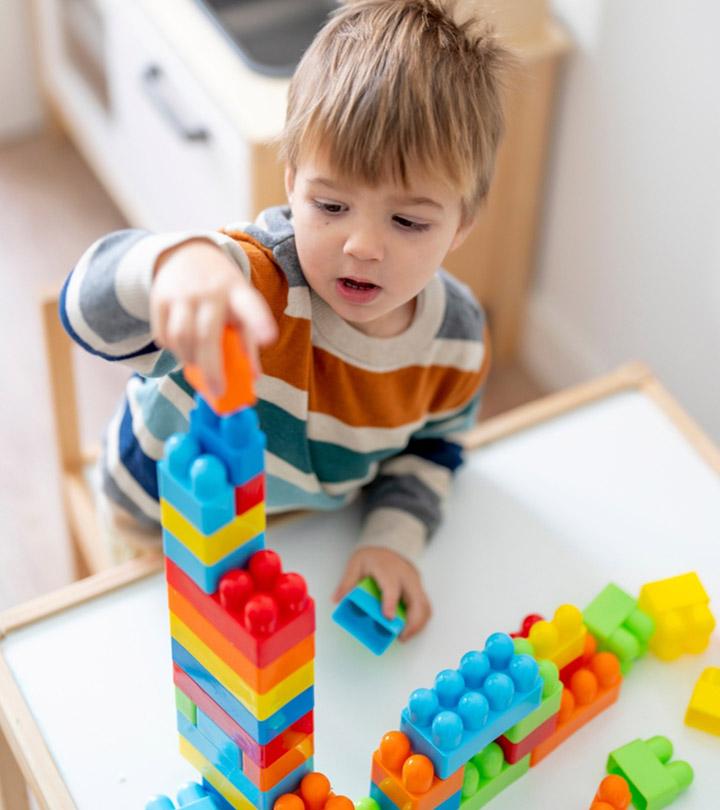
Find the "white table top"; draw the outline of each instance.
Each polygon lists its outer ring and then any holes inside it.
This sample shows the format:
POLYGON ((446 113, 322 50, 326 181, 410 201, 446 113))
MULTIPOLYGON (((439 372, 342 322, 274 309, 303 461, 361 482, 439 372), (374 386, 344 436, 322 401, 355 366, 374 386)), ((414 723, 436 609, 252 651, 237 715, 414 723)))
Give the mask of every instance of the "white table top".
MULTIPOLYGON (((315 516, 274 530, 269 543, 282 554, 287 569, 303 572, 317 601, 316 717, 316 768, 328 773, 336 790, 356 799, 368 793, 371 754, 383 733, 398 726, 400 710, 415 687, 431 685, 437 670, 456 665, 465 650, 481 647, 490 632, 515 629, 527 612, 551 614, 560 603, 571 602, 583 608, 610 579, 636 595, 642 582, 697 569, 718 610, 720 603, 720 478, 704 463, 662 411, 640 392, 625 392, 588 405, 473 452, 457 480, 444 524, 420 564, 435 608, 433 621, 419 638, 375 658, 331 622, 329 599, 357 529, 356 512, 315 516)), ((154 792, 173 793, 182 781, 196 776, 177 751, 167 616, 163 578, 156 575, 14 632, 1 642, 3 651, 80 810, 133 810, 154 792)), ((619 702, 588 725, 494 802, 497 809, 587 807, 603 774, 608 751, 635 738, 664 734, 674 742, 676 757, 690 761, 696 771, 695 783, 677 803, 678 810, 713 807, 720 792, 720 739, 683 726, 683 715, 695 681, 704 666, 720 666, 720 641, 717 631, 706 654, 665 664, 647 656, 627 677, 619 702)))

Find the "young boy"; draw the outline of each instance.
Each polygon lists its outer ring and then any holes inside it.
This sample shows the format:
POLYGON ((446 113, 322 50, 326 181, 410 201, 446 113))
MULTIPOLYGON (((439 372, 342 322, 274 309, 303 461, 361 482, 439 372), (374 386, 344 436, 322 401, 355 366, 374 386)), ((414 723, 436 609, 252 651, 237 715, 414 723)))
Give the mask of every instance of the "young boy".
POLYGON ((414 560, 437 525, 452 475, 461 462, 460 448, 447 437, 473 424, 490 358, 484 316, 467 289, 438 269, 446 254, 462 243, 487 192, 502 126, 500 85, 507 54, 475 20, 458 21, 456 5, 438 0, 351 0, 339 8, 303 57, 290 86, 286 126, 281 145, 289 206, 263 211, 256 223, 226 227, 222 232, 156 235, 132 229, 111 234, 91 245, 69 277, 62 292, 61 317, 69 335, 91 352, 134 368, 123 404, 108 429, 104 448, 103 489, 118 521, 132 519, 159 536, 156 467, 168 435, 187 429, 193 391, 181 372, 185 363, 198 364, 215 390, 222 390, 220 336, 225 323, 238 327, 258 369, 258 414, 267 438, 267 507, 269 513, 296 508, 335 509, 363 494, 365 525, 334 597, 338 599, 366 574, 375 577, 383 593, 383 609, 390 617, 400 596, 407 604, 406 639, 425 626, 431 609, 414 560))

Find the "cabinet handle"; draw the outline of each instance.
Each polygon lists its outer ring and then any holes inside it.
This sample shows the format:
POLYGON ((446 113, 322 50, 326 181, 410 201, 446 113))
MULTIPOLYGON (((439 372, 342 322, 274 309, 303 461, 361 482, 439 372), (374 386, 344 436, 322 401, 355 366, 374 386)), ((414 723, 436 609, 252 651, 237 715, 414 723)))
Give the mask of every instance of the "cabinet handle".
POLYGON ((142 82, 145 93, 155 108, 181 139, 190 142, 207 142, 211 135, 205 127, 189 125, 183 121, 181 115, 176 108, 168 91, 166 73, 157 65, 151 65, 144 70, 142 77, 142 82))

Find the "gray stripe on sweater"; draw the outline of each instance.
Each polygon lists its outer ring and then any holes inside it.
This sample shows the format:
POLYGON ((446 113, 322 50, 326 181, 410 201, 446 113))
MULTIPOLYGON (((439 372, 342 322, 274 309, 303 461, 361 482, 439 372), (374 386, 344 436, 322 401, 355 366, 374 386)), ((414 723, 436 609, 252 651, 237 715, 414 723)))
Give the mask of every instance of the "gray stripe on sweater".
POLYGON ((99 244, 89 259, 87 271, 82 279, 79 299, 82 316, 89 327, 106 343, 122 341, 148 332, 148 323, 131 315, 124 310, 116 295, 115 288, 115 281, 119 264, 134 245, 148 235, 146 231, 135 229, 127 229, 109 234, 99 244))
POLYGON ((434 532, 441 520, 441 500, 436 493, 421 481, 416 475, 381 475, 365 487, 364 514, 367 514, 377 508, 392 507, 400 509, 413 515, 425 525, 429 536, 434 532))
POLYGON ((446 306, 444 318, 441 324, 437 337, 442 338, 482 342, 485 322, 485 315, 478 305, 468 287, 455 279, 444 270, 440 270, 439 275, 444 285, 446 296, 446 306))

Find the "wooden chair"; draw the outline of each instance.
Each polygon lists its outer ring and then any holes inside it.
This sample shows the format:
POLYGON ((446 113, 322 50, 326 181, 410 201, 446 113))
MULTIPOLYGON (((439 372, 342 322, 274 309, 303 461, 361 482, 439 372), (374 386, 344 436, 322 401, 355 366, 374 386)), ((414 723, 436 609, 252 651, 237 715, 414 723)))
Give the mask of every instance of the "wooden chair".
MULTIPOLYGON (((73 343, 62 327, 58 314, 58 290, 42 291, 40 303, 50 388, 50 401, 53 412, 60 476, 62 501, 67 528, 72 544, 75 565, 78 578, 105 570, 130 557, 140 555, 127 543, 121 559, 113 550, 99 519, 94 489, 91 482, 91 472, 99 458, 99 447, 85 449, 81 446, 73 356, 73 343)), ((117 537, 115 548, 123 546, 123 537, 117 537)))

